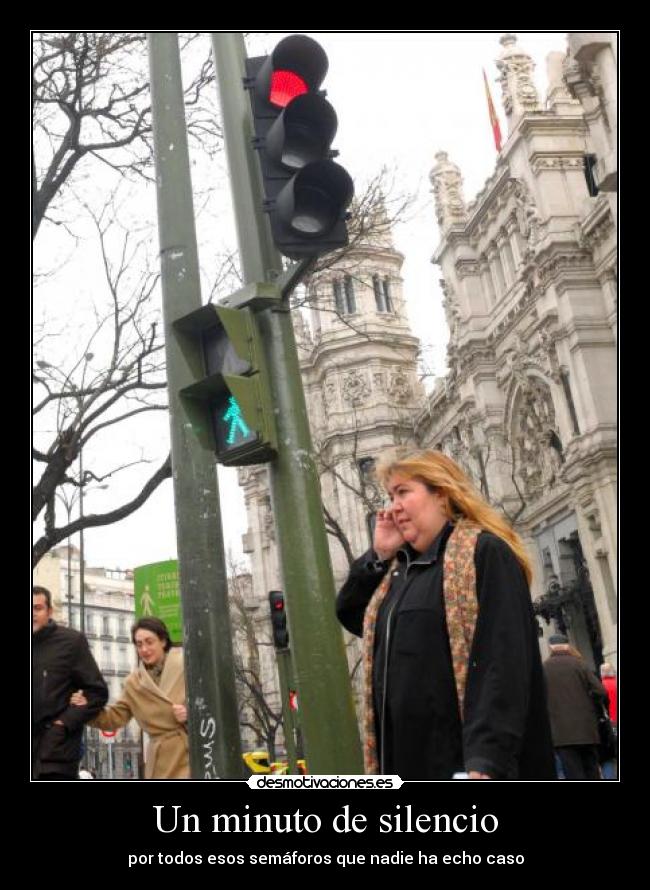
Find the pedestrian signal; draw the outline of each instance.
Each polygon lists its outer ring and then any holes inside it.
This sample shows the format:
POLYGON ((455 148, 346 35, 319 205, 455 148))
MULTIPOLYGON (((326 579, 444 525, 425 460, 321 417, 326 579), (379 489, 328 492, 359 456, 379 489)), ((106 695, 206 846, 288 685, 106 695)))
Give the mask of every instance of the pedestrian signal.
POLYGON ((268 461, 275 453, 276 434, 271 400, 261 341, 254 312, 249 308, 230 308, 210 304, 185 316, 174 323, 174 330, 184 353, 194 370, 195 382, 180 390, 192 422, 192 428, 206 447, 216 452, 217 460, 224 465, 239 466, 268 461))

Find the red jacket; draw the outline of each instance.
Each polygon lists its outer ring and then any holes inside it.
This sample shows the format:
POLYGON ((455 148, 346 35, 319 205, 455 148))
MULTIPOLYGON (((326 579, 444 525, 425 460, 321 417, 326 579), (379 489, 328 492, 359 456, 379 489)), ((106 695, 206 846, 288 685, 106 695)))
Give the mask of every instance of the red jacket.
POLYGON ((617 677, 602 677, 602 683, 607 692, 609 701, 609 715, 612 723, 617 724, 617 677))

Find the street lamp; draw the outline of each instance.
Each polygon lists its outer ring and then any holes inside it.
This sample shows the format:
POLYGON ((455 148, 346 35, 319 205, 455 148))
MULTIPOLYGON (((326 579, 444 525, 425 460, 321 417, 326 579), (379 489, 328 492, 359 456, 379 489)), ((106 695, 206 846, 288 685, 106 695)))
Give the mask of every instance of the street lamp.
MULTIPOLYGON (((79 570, 80 588, 80 627, 83 633, 85 629, 85 568, 84 561, 83 502, 84 474, 83 467, 81 439, 79 445, 79 515, 81 524, 79 532, 80 554, 79 570)), ((94 357, 93 353, 89 352, 84 355, 84 364, 80 388, 82 395, 78 396, 80 410, 83 403, 83 393, 85 381, 85 376, 89 363, 94 357)))
MULTIPOLYGON (((72 587, 71 564, 71 545, 70 538, 68 535, 67 550, 67 592, 68 614, 68 626, 72 628, 72 587)), ((55 495, 65 507, 67 518, 67 525, 70 526, 72 509, 77 500, 81 489, 76 489, 69 500, 63 492, 56 491, 55 495)))

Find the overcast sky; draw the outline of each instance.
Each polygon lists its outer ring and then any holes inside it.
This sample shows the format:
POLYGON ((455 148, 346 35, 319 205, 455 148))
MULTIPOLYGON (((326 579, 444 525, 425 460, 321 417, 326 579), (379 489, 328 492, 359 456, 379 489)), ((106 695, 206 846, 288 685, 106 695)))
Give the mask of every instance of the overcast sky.
MULTIPOLYGON (((508 134, 495 62, 502 49, 498 39, 503 32, 307 32, 321 43, 329 58, 329 73, 323 85, 338 115, 339 127, 334 146, 341 152, 338 160, 350 173, 359 187, 385 164, 396 171, 396 188, 417 195, 412 218, 395 232, 396 246, 406 257, 403 269, 406 299, 413 330, 429 346, 429 363, 436 374, 443 374, 447 334, 438 282, 441 271, 429 262, 439 239, 429 177, 437 152, 443 149, 462 171, 466 201, 471 201, 494 170, 496 155, 487 109, 482 72, 486 71, 505 143, 508 134)), ((167 480, 139 511, 120 523, 84 533, 87 564, 126 568, 176 557, 172 485, 167 480)), ((197 226, 201 264, 209 264, 209 254, 235 244, 228 195, 226 190, 213 196, 208 207, 197 201, 197 226)), ((241 536, 247 525, 234 470, 220 470, 223 521, 226 544, 241 555, 241 536)), ((145 479, 168 450, 168 422, 166 416, 146 415, 146 422, 133 428, 131 448, 153 458, 144 472, 145 479)), ((545 58, 550 51, 567 49, 565 32, 517 32, 518 43, 536 62, 535 81, 543 103, 547 85, 545 58)), ((129 500, 141 485, 126 472, 105 491, 89 491, 84 503, 87 512, 104 512, 120 500, 129 500)), ((248 54, 260 56, 272 48, 286 33, 259 33, 247 36, 248 54)), ((99 263, 99 256, 89 248, 84 257, 83 278, 92 278, 92 263, 99 263)), ((216 179, 225 175, 225 160, 219 157, 208 174, 216 179)), ((69 274, 77 275, 75 288, 81 301, 84 286, 73 263, 69 274)), ((155 205, 149 200, 149 211, 155 220, 155 205)), ((211 41, 206 33, 204 51, 211 41)))

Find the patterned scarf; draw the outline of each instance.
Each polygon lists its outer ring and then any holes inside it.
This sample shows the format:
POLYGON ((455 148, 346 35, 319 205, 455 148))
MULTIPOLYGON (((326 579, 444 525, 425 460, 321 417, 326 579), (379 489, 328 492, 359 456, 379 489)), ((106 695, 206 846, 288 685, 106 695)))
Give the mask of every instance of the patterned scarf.
POLYGON ((163 671, 166 658, 166 652, 159 662, 151 666, 144 665, 146 671, 157 687, 160 686, 161 676, 163 671))
MULTIPOLYGON (((474 558, 477 537, 481 531, 480 527, 466 520, 461 520, 456 525, 447 542, 444 555, 443 572, 443 598, 459 707, 462 721, 465 689, 469 659, 478 610, 474 558)), ((379 770, 373 696, 373 665, 376 622, 379 610, 388 592, 393 572, 398 563, 395 558, 370 600, 364 615, 362 645, 362 657, 364 688, 363 717, 365 770, 367 774, 376 774, 379 770)))

